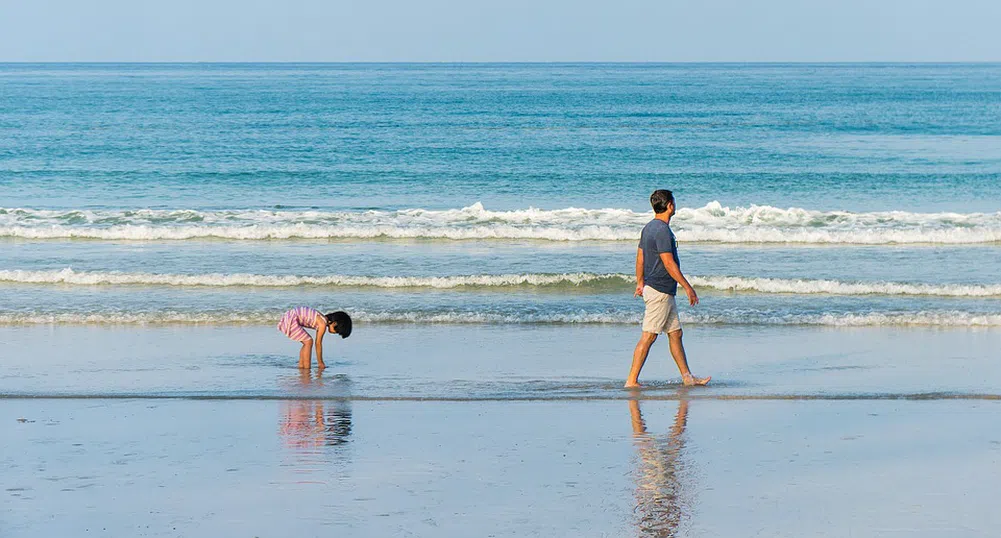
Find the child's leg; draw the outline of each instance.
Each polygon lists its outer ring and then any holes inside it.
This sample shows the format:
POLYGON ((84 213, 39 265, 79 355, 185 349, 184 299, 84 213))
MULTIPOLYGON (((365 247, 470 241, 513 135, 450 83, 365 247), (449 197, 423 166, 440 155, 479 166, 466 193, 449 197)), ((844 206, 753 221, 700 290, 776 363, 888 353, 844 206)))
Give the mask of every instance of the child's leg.
POLYGON ((302 341, 302 347, 299 354, 298 368, 303 369, 311 369, 311 356, 313 341, 309 338, 306 339, 302 341))
POLYGON ((279 330, 291 339, 300 343, 301 347, 299 355, 298 367, 301 369, 309 369, 311 366, 311 358, 312 340, 309 335, 295 319, 291 319, 287 314, 278 325, 279 330))

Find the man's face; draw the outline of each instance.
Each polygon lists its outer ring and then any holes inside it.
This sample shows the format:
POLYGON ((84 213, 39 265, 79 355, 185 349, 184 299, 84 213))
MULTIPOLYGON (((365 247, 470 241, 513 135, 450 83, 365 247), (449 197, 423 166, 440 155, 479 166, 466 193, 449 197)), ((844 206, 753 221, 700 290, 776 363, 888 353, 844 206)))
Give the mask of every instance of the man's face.
POLYGON ((676 211, 676 206, 674 201, 673 201, 668 204, 666 212, 667 213, 669 217, 673 217, 676 211))

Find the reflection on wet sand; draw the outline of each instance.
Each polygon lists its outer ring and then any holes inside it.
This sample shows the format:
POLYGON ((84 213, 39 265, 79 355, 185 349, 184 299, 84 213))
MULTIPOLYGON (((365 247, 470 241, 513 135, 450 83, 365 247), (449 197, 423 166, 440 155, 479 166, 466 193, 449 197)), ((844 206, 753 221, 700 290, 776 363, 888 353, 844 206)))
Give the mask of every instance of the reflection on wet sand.
POLYGON ((649 434, 640 410, 640 402, 634 399, 629 401, 634 441, 638 451, 638 465, 635 473, 636 489, 636 506, 637 524, 640 537, 675 537, 680 535, 680 527, 688 512, 683 493, 681 475, 683 470, 682 453, 684 446, 684 432, 687 420, 689 401, 680 399, 673 427, 666 437, 649 434))
MULTIPOLYGON (((350 403, 345 400, 287 400, 282 402, 283 408, 283 418, 280 424, 280 433, 286 446, 299 450, 313 450, 328 446, 336 446, 348 442, 352 427, 352 417, 350 403)), ((313 393, 320 392, 325 383, 322 374, 318 372, 314 375, 307 370, 299 374, 298 383, 300 392, 308 391, 313 393)))

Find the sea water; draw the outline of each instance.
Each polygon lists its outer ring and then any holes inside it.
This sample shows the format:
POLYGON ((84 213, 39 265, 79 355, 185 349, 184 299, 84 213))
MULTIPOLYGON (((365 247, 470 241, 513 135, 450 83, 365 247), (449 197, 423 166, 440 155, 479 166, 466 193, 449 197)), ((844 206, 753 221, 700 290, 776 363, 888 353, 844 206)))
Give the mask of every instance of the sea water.
POLYGON ((634 259, 639 231, 652 216, 647 198, 654 189, 672 189, 679 208, 674 220, 682 267, 702 297, 698 307, 682 306, 682 319, 689 324, 862 326, 1001 327, 1001 64, 683 65, 278 65, 0 64, 0 324, 274 324, 285 309, 302 304, 351 312, 360 323, 631 324, 641 319, 642 303, 632 297, 634 259))
POLYGON ((1001 317, 1001 65, 16 65, 0 65, 0 455, 3 536, 121 535, 178 536, 328 534, 331 528, 353 536, 587 535, 780 536, 994 536, 999 525, 992 495, 997 482, 1001 317), (643 392, 621 390, 644 307, 631 293, 640 228, 652 217, 647 197, 659 187, 675 190, 679 210, 673 221, 683 267, 702 299, 694 308, 678 297, 693 369, 714 379, 708 388, 679 389, 665 345, 659 343, 643 371, 643 392), (274 328, 283 310, 302 304, 349 311, 358 322, 350 340, 328 336, 324 373, 295 370, 296 345, 274 328))

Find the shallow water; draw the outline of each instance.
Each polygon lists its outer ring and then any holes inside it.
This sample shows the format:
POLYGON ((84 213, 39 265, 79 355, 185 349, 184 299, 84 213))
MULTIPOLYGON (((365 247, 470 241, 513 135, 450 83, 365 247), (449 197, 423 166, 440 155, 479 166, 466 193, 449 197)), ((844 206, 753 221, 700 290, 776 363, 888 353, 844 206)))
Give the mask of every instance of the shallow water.
MULTIPOLYGON (((298 347, 273 329, 252 326, 162 327, 44 326, 0 328, 3 351, 0 394, 7 397, 272 398, 317 398, 355 400, 450 400, 623 399, 637 396, 621 388, 639 331, 609 326, 584 327, 460 326, 447 324, 430 326, 390 325, 359 332, 348 339, 326 338, 325 357, 329 366, 320 379, 302 378, 294 363, 298 347)), ((714 377, 710 388, 682 391, 665 342, 655 344, 642 379, 651 385, 640 398, 926 398, 998 398, 1001 381, 1001 364, 996 359, 1001 333, 996 330, 774 327, 689 327, 685 342, 693 371, 714 377)))

